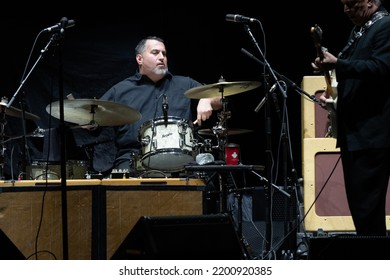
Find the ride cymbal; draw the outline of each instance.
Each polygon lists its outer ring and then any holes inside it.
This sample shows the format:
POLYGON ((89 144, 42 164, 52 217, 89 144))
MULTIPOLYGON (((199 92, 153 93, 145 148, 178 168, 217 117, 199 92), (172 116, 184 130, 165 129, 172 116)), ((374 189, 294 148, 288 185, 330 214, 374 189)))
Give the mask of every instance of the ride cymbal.
MULTIPOLYGON (((110 101, 94 99, 71 99, 63 101, 64 113, 64 119, 65 121, 81 125, 94 124, 101 126, 115 126, 134 123, 141 118, 141 114, 136 110, 126 105, 110 101)), ((53 116, 60 119, 60 105, 59 100, 46 106, 46 111, 53 116)))
POLYGON ((240 93, 254 89, 260 86, 262 82, 251 81, 227 82, 223 81, 225 82, 221 82, 214 84, 206 85, 193 88, 186 91, 185 94, 188 98, 197 99, 206 98, 210 98, 222 96, 228 96, 240 93))

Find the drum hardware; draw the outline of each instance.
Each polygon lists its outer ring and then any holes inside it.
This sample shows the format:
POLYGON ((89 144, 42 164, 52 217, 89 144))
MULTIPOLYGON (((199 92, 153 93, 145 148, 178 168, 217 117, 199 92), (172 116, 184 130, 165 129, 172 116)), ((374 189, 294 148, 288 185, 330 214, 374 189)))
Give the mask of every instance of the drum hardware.
POLYGON ((12 137, 10 137, 6 140, 3 141, 3 143, 7 143, 7 142, 19 139, 25 137, 41 138, 45 136, 44 135, 45 129, 43 129, 38 126, 34 131, 25 135, 21 135, 12 137))
MULTIPOLYGON (((217 145, 215 148, 219 150, 221 154, 221 158, 224 158, 224 147, 227 142, 227 136, 229 135, 229 131, 227 127, 227 121, 231 116, 231 112, 227 110, 227 99, 224 97, 234 95, 239 93, 246 92, 261 86, 262 83, 257 81, 249 81, 229 82, 225 81, 222 76, 216 84, 205 85, 193 88, 186 91, 185 94, 188 98, 197 99, 206 98, 221 97, 222 101, 222 111, 218 115, 219 122, 213 127, 212 132, 217 138, 217 145)), ((208 130, 201 130, 199 134, 203 132, 207 133, 208 130)), ((245 131, 239 131, 237 134, 245 131)))
MULTIPOLYGON (((126 105, 114 102, 95 99, 70 99, 66 100, 63 100, 64 112, 64 120, 68 122, 84 126, 84 125, 101 126, 115 126, 134 123, 140 119, 141 115, 138 111, 126 105)), ((60 104, 58 100, 46 106, 46 111, 54 117, 60 119, 60 104)))
MULTIPOLYGON (((239 154, 237 145, 234 146, 235 149, 232 153, 231 161, 226 160, 226 148, 230 147, 228 143, 228 136, 230 135, 227 122, 231 117, 231 113, 228 109, 228 101, 225 97, 253 89, 260 86, 261 82, 245 82, 227 83, 222 77, 217 84, 191 89, 185 93, 187 97, 194 98, 202 98, 221 97, 222 105, 222 110, 218 114, 218 121, 215 127, 213 126, 212 130, 202 130, 198 131, 198 134, 202 135, 207 135, 207 134, 216 136, 217 140, 217 146, 215 148, 219 151, 220 159, 223 159, 225 164, 227 163, 234 167, 239 166, 239 154), (233 155, 238 157, 234 159, 233 155)), ((216 174, 218 178, 218 186, 219 196, 217 201, 218 207, 220 212, 225 213, 227 212, 227 194, 229 186, 228 177, 230 176, 234 182, 231 172, 226 173, 219 170, 212 177, 216 174)), ((242 233, 242 222, 240 217, 238 224, 238 233, 241 239, 243 238, 242 233)), ((231 130, 230 132, 237 134, 251 132, 244 130, 231 130)), ((206 171, 213 171, 209 168, 214 166, 212 165, 208 166, 204 165, 206 171)), ((237 199, 241 202, 240 192, 236 192, 237 199)))
POLYGON ((158 170, 148 170, 139 175, 139 178, 146 178, 144 177, 151 178, 168 178, 167 174, 162 171, 158 170))
POLYGON ((219 125, 215 126, 211 129, 200 129, 198 130, 198 134, 202 135, 211 136, 220 135, 224 135, 229 136, 242 134, 249 133, 253 132, 253 130, 243 129, 236 128, 232 128, 226 129, 219 125))
MULTIPOLYGON (((20 118, 22 118, 22 121, 27 120, 31 120, 35 121, 40 119, 39 117, 24 110, 18 109, 8 105, 11 105, 6 97, 2 97, 0 103, 0 123, 1 127, 0 138, 1 145, 0 150, 1 148, 0 155, 0 178, 4 177, 3 171, 4 171, 5 158, 4 155, 6 149, 4 145, 7 141, 14 139, 9 139, 5 140, 5 127, 7 123, 6 116, 10 116, 20 118)), ((25 149, 23 149, 22 173, 25 174, 25 169, 26 153, 25 149)), ((25 135, 25 125, 23 121, 22 126, 25 135)), ((24 134, 18 138, 24 138, 25 136, 24 134)), ((21 102, 21 103, 23 107, 23 102, 21 102)))
POLYGON ((211 139, 204 139, 203 150, 203 152, 208 153, 212 152, 214 147, 213 148, 212 141, 211 139))
POLYGON ((228 130, 227 126, 227 122, 230 117, 231 117, 231 113, 227 108, 227 104, 228 102, 226 98, 222 98, 222 105, 223 103, 222 111, 218 113, 218 118, 219 122, 217 122, 217 125, 213 127, 213 132, 215 132, 214 136, 215 135, 217 139, 217 146, 215 147, 219 152, 220 156, 220 160, 225 158, 225 146, 227 142, 228 138, 228 136, 226 132, 228 130))

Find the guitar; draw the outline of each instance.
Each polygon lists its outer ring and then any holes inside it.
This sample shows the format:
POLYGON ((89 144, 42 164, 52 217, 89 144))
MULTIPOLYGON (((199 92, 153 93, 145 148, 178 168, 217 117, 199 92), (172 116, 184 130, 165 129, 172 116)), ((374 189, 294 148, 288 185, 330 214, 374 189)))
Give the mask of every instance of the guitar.
MULTIPOLYGON (((329 97, 326 101, 326 108, 328 111, 328 116, 330 123, 326 137, 330 137, 337 138, 337 117, 336 113, 337 99, 337 87, 336 74, 334 70, 330 71, 324 70, 323 72, 326 84, 326 91, 329 97)), ((321 45, 322 37, 323 32, 317 24, 313 27, 311 27, 311 33, 317 53, 317 56, 323 59, 324 57, 324 52, 328 50, 321 45)))

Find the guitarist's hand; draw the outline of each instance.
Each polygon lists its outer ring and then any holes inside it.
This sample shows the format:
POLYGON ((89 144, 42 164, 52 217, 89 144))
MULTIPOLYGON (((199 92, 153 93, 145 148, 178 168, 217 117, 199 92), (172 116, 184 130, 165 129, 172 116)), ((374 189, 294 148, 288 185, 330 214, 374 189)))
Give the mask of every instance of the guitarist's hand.
POLYGON ((326 103, 327 99, 329 99, 331 95, 330 94, 325 88, 324 90, 320 90, 316 91, 316 95, 317 97, 319 93, 318 101, 319 99, 318 103, 322 108, 326 109, 326 103))
POLYGON ((326 100, 330 98, 330 93, 326 90, 324 90, 322 94, 319 96, 320 104, 323 107, 327 106, 326 105, 326 100))
POLYGON ((323 57, 317 57, 313 63, 311 63, 315 73, 318 72, 329 71, 334 69, 336 65, 337 61, 337 57, 334 56, 334 55, 327 51, 324 51, 323 53, 323 57))

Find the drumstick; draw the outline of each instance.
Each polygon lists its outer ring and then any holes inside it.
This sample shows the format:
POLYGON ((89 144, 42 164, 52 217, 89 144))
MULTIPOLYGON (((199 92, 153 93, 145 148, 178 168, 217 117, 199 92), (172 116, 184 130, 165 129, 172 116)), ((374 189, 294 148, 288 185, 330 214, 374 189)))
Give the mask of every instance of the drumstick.
POLYGON ((196 120, 192 123, 195 125, 197 124, 198 120, 196 120))

